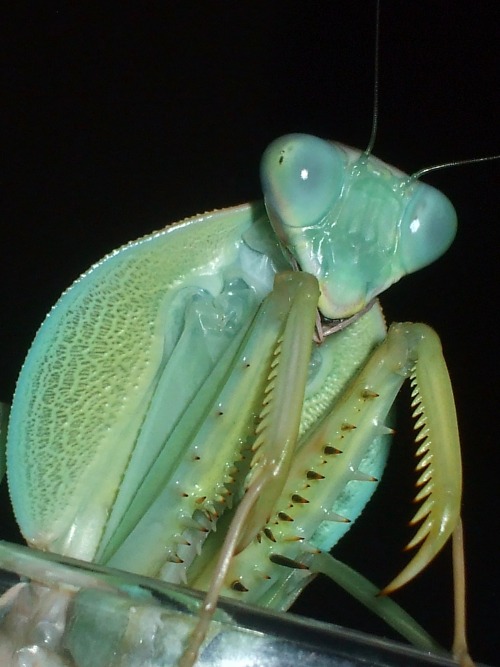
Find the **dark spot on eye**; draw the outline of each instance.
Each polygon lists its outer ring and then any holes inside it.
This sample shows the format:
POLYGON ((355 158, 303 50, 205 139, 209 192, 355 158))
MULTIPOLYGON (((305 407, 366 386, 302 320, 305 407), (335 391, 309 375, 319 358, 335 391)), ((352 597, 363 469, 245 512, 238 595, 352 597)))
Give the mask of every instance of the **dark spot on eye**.
POLYGON ((282 164, 284 160, 284 156, 282 155, 281 154, 279 158, 279 162, 280 166, 282 164))

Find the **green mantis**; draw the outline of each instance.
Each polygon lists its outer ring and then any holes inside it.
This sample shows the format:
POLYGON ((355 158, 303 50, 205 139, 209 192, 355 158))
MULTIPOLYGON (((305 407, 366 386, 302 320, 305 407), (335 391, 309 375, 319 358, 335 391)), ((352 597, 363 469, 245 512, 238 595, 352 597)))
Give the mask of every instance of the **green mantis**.
POLYGON ((450 383, 437 337, 427 326, 406 324, 392 326, 385 337, 382 316, 372 299, 401 277, 430 263, 447 249, 456 232, 456 215, 450 203, 441 193, 358 151, 305 135, 290 135, 271 143, 262 158, 261 173, 265 202, 202 215, 123 247, 95 265, 64 294, 41 328, 21 372, 11 413, 7 454, 10 494, 24 536, 32 546, 209 591, 209 600, 221 592, 240 600, 286 610, 313 572, 335 573, 336 564, 326 554, 369 499, 386 457, 389 410, 405 378, 412 380, 420 475, 417 553, 390 587, 397 588, 419 573, 454 532, 460 511, 461 475, 458 435, 450 383), (313 347, 315 321, 319 340, 313 347), (318 324, 317 308, 325 320, 318 324))

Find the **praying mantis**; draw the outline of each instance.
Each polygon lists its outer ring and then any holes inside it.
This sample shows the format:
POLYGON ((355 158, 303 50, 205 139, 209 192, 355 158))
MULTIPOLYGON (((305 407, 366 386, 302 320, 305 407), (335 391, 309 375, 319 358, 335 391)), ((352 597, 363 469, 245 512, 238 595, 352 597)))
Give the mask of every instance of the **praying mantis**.
MULTIPOLYGON (((409 296, 413 291, 411 287, 411 281, 407 282, 407 289, 411 291, 405 293, 409 295, 403 298, 403 301, 408 301, 408 304, 403 304, 403 309, 407 306, 408 310, 406 312, 402 313, 398 306, 398 312, 396 312, 396 308, 394 306, 394 318, 401 319, 410 319, 417 320, 421 319, 431 321, 436 328, 441 333, 443 328, 447 328, 441 326, 440 322, 436 321, 435 312, 441 311, 442 317, 448 316, 447 310, 443 304, 443 300, 448 300, 446 295, 444 299, 441 295, 437 300, 438 303, 433 306, 428 306, 432 311, 432 315, 424 315, 416 314, 415 302, 413 296, 409 296)), ((333 116, 332 109, 336 106, 334 102, 330 103, 326 102, 321 98, 321 105, 326 107, 327 111, 324 122, 325 124, 325 132, 320 129, 316 130, 318 134, 332 135, 332 127, 335 127, 336 120, 333 116)), ((274 105, 267 100, 267 103, 263 101, 262 106, 263 110, 259 111, 254 108, 260 106, 254 102, 251 104, 251 111, 243 118, 243 122, 246 122, 254 124, 255 113, 268 114, 268 107, 273 107, 274 105)), ((185 151, 190 157, 186 160, 184 168, 185 173, 192 169, 192 165, 195 160, 195 157, 197 150, 203 153, 209 153, 209 147, 199 150, 199 142, 198 144, 198 149, 193 152, 185 151)), ((434 278, 431 282, 432 287, 425 288, 420 290, 421 294, 423 292, 425 296, 423 300, 428 302, 430 298, 437 296, 435 285, 436 278, 434 278)), ((435 162, 448 157, 450 153, 449 149, 443 157, 439 156, 435 160, 433 156, 426 155, 421 157, 420 161, 415 164, 416 167, 423 163, 435 162)), ((230 189, 232 194, 234 191, 234 197, 231 193, 231 200, 235 202, 248 198, 248 193, 246 192, 237 191, 231 183, 230 189)), ((188 208, 182 211, 182 215, 189 213, 192 209, 196 210, 203 207, 208 208, 211 206, 211 202, 206 203, 206 201, 204 202, 189 204, 188 208)), ((471 180, 473 181, 475 177, 471 172, 478 168, 483 174, 485 170, 489 170, 489 167, 479 167, 475 168, 468 168, 466 178, 468 185, 467 191, 469 192, 472 189, 469 184, 471 180)), ((279 106, 288 106, 293 107, 295 103, 291 100, 288 105, 282 101, 287 99, 281 91, 276 97, 276 103, 277 105, 279 100, 279 106)), ((363 145, 364 138, 358 139, 349 137, 345 138, 343 134, 339 130, 339 136, 340 136, 349 143, 356 145, 363 145)), ((118 241, 110 243, 106 241, 103 248, 95 251, 96 255, 91 258, 96 259, 108 248, 118 244, 118 241)), ((465 149, 461 148, 460 141, 455 137, 460 136, 460 132, 453 133, 453 152, 459 144, 461 152, 465 152, 465 149)), ((268 128, 269 138, 283 131, 283 128, 280 128, 279 132, 274 130, 273 123, 272 119, 268 128)), ((457 170, 454 170, 449 176, 447 175, 443 178, 447 178, 451 183, 455 178, 457 181, 463 176, 457 175, 457 170)), ((458 255, 461 261, 466 261, 465 256, 470 249, 466 247, 461 251, 454 251, 459 253, 458 255)), ((474 220, 478 219, 486 220, 487 218, 486 214, 482 216, 475 208, 474 213, 474 220)), ((63 284, 69 283, 70 279, 79 271, 75 271, 73 267, 71 269, 71 276, 63 279, 63 284)), ((175 168, 182 173, 182 161, 179 162, 174 160, 173 164, 173 168, 175 168)), ((442 276, 438 279, 439 284, 445 284, 445 281, 449 281, 449 278, 442 276)), ((459 320, 458 329, 464 328, 464 319, 462 315, 459 320)), ((483 154, 487 152, 486 148, 482 149, 474 150, 474 154, 483 154)), ((345 21, 344 15, 338 8, 337 10, 340 16, 337 20, 345 21)), ((132 234, 128 234, 124 237, 138 235, 142 232, 136 229, 132 234)), ((217 197, 214 193, 213 205, 220 204, 220 197, 217 201, 217 197)), ((462 298, 454 310, 459 312, 462 302, 462 298)), ((144 231, 149 230, 153 225, 148 221, 147 227, 145 225, 144 231)), ((398 134, 398 142, 400 139, 400 135, 405 135, 404 128, 398 134)), ((89 259, 85 259, 81 268, 90 263, 89 259)), ((241 180, 245 186, 246 175, 241 175, 241 180)), ((237 153, 238 155, 243 154, 243 148, 239 147, 237 153)), ((89 234, 91 242, 95 240, 91 237, 95 234, 92 230, 89 234)), ((448 357, 448 349, 449 345, 447 340, 445 343, 445 347, 448 357)), ((256 138, 252 137, 248 144, 254 144, 256 138)), ((475 322, 481 321, 484 316, 484 310, 481 318, 477 317, 475 322)), ((133 197, 131 197, 129 201, 132 207, 134 206, 133 197)), ((435 117, 436 113, 429 112, 430 118, 435 117)), ((53 256, 53 250, 47 252, 47 256, 53 256)), ((381 116, 383 122, 384 116, 385 111, 381 110, 381 116)), ((60 233, 58 232, 56 236, 59 244, 60 233)), ((445 261, 448 269, 451 260, 445 261)), ((55 290, 55 291, 60 293, 62 285, 55 290)), ((314 79, 315 77, 314 73, 310 71, 311 78, 314 79)), ((402 114, 401 111, 398 107, 398 114, 400 118, 402 114)), ((397 159, 391 158, 390 162, 398 162, 397 159)), ((401 75, 398 80, 399 85, 403 79, 401 75)), ((265 60, 265 66, 268 67, 269 60, 265 60)), ((436 180, 440 179, 442 175, 436 175, 436 180)), ((154 190, 157 185, 152 185, 150 189, 154 190)), ((484 184, 481 187, 481 192, 484 193, 484 184)), ((327 67, 324 66, 323 71, 329 71, 327 67)), ((317 107, 317 105, 314 101, 311 106, 317 107)), ((81 226, 77 233, 82 234, 81 226)), ((249 149, 248 155, 252 154, 252 149, 249 149)), ((417 130, 413 130, 413 134, 418 134, 417 130)), ((420 143, 428 143, 421 139, 420 139, 420 143)), ((382 153, 381 149, 377 149, 377 153, 382 153)), ((224 187, 229 188, 229 184, 227 182, 224 187)), ((272 34, 267 37, 272 41, 272 34)), ((403 164, 405 163, 402 158, 399 162, 403 164)), ((367 100, 367 94, 365 94, 363 99, 367 100)), ((169 218, 175 217, 175 213, 173 217, 169 212, 169 218)), ((342 98, 342 94, 336 93, 339 97, 342 98)), ((330 86, 331 82, 326 81, 327 85, 330 86)), ((207 164, 207 168, 201 171, 209 171, 207 164)), ((180 176, 176 175, 176 183, 180 176)), ((404 540, 401 540, 400 545, 404 544, 404 540)), ((191 175, 189 175, 188 181, 191 181, 191 175)), ((331 55, 329 55, 330 60, 329 61, 331 66, 331 55)), ((407 62, 407 67, 406 72, 410 65, 407 62)), ((199 141, 199 137, 195 137, 198 143, 199 141)), ((250 158, 244 162, 251 162, 250 158)), ((32 229, 30 227, 30 233, 34 233, 32 229)), ((279 66, 277 65, 276 73, 279 69, 279 66)), ((474 69, 480 70, 482 68, 478 67, 474 69)), ((226 165, 222 168, 228 170, 226 165)), ((481 205, 484 205, 484 200, 482 200, 481 205)), ((47 311, 47 306, 42 309, 47 311)), ((238 102, 235 102, 236 106, 236 109, 238 105, 238 102)), ((337 129, 335 128, 335 134, 337 135, 337 129)), ((256 164, 256 160, 253 160, 253 164, 256 164)), ((37 320, 41 319, 41 314, 37 319, 37 320)), ((352 115, 352 108, 349 114, 352 115)), ((384 148, 384 154, 386 153, 385 146, 384 148)), ((354 23, 352 23, 353 29, 354 31, 354 23)), ((425 65, 421 68, 425 70, 425 65)), ((412 156, 412 160, 417 158, 412 156)), ((201 180, 201 177, 197 179, 197 181, 201 180)), ((181 217, 181 212, 180 214, 176 217, 181 217)), ((124 240, 123 235, 120 240, 124 240)), ((406 152, 410 153, 409 148, 406 152)), ((436 272, 432 275, 437 276, 436 272)), ((164 189, 168 191, 169 187, 164 189)), ((453 200, 453 197, 450 193, 450 196, 453 200)), ((224 202, 227 200, 223 199, 221 200, 224 202)), ((267 142, 264 141, 262 145, 263 145, 267 142)), ((54 297, 49 300, 53 301, 54 297)), ((372 21, 370 21, 370 25, 372 25, 372 21)), ((386 152, 390 154, 390 150, 386 152)), ((209 187, 213 187, 212 183, 209 187)), ((119 234, 123 234, 121 230, 119 234)), ((33 291, 31 287, 29 291, 33 291)), ((120 145, 119 140, 117 145, 120 145)), ((421 278, 416 278, 418 281, 421 278)), ((33 327, 36 325, 33 322, 33 327)), ((197 197, 201 196, 199 193, 197 197)), ((51 264, 54 263, 52 259, 51 264)), ((264 62, 263 64, 263 70, 264 68, 264 62)), ((351 82, 351 88, 352 86, 352 80, 351 82)), ((404 95, 400 96, 404 98, 404 95)), ((452 155, 455 155, 454 151, 452 155)), ((489 211, 487 215, 490 215, 489 211)), ((466 223, 462 224, 466 226, 466 223)), ((423 277, 421 280, 425 280, 423 277)), ((422 298, 420 295, 418 298, 422 298)), ((313 97, 312 99, 317 99, 313 97)), ((424 113, 423 115, 428 115, 424 113)), ((250 173, 250 168, 248 173, 250 173)), ((191 197, 191 192, 189 196, 191 197)), ((85 216, 86 220, 87 216, 85 216)), ((417 125, 418 127, 418 120, 417 125)))

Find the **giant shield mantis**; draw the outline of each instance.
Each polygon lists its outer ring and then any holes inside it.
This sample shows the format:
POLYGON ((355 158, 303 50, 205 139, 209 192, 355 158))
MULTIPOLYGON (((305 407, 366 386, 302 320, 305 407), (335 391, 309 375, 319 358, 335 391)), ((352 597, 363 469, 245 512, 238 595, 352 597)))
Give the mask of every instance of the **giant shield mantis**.
MULTIPOLYGON (((315 113, 319 113, 318 109, 320 106, 325 108, 321 109, 321 113, 325 114, 325 120, 320 121, 319 126, 315 130, 316 133, 321 134, 340 136, 344 140, 355 145, 363 145, 364 137, 359 139, 357 137, 353 138, 344 135, 341 131, 336 129, 336 119, 332 111, 338 104, 340 99, 343 106, 348 106, 345 101, 344 96, 336 91, 333 94, 335 102, 327 102, 323 97, 325 87, 328 88, 332 88, 336 87, 332 83, 330 74, 325 75, 324 72, 331 72, 332 67, 331 62, 332 64, 331 45, 329 48, 328 61, 328 65, 322 65, 321 72, 319 66, 315 70, 314 59, 315 59, 312 55, 304 67, 307 67, 307 73, 300 78, 305 80, 308 77, 315 81, 316 87, 316 92, 318 89, 318 78, 322 75, 321 84, 323 89, 319 95, 317 91, 315 96, 311 95, 311 99, 314 100, 309 104, 314 110, 315 113), (324 127, 324 131, 321 125, 322 123, 324 127)), ((409 319, 421 319, 430 321, 441 333, 443 327, 436 318, 435 313, 437 311, 443 311, 443 314, 447 309, 443 306, 443 301, 448 301, 449 299, 448 295, 451 290, 449 279, 439 273, 435 273, 431 275, 434 276, 431 288, 422 288, 418 298, 424 301, 430 301, 431 297, 436 298, 438 296, 434 310, 431 314, 425 315, 415 314, 416 307, 414 303, 411 303, 414 298, 409 296, 412 290, 410 281, 408 281, 405 289, 409 291, 404 291, 405 297, 402 299, 410 302, 402 305, 405 310, 404 315, 401 311, 401 308, 392 307, 394 313, 394 317, 398 319, 405 319, 406 316, 409 319), (447 290, 444 296, 440 296, 436 294, 437 291, 435 285, 435 280, 441 285, 447 284, 447 290), (439 279, 435 277, 439 275, 439 279), (422 298, 421 294, 425 294, 422 298)), ((270 107, 274 109, 279 108, 288 107, 292 109, 296 107, 296 101, 291 96, 286 102, 287 98, 282 90, 276 94, 275 102, 271 102, 268 97, 269 91, 267 87, 262 89, 258 88, 263 99, 258 102, 254 100, 250 103, 250 99, 244 98, 245 101, 235 102, 235 107, 230 107, 229 114, 235 114, 239 109, 239 105, 244 105, 244 112, 241 114, 242 118, 242 122, 248 122, 249 126, 252 125, 252 132, 257 121, 255 121, 255 114, 259 113, 259 120, 270 115, 269 111, 270 107)), ((234 197, 231 193, 230 201, 224 198, 220 198, 215 197, 207 202, 207 200, 203 201, 197 200, 197 203, 191 204, 188 200, 188 204, 179 213, 178 218, 182 215, 190 213, 193 209, 195 210, 199 208, 208 208, 213 205, 219 205, 222 203, 228 203, 237 202, 246 198, 248 198, 248 192, 245 188, 246 173, 252 173, 254 172, 253 166, 257 161, 245 158, 245 163, 249 163, 252 162, 252 168, 249 168, 247 172, 245 167, 245 173, 240 175, 243 185, 238 192, 235 191, 234 197)), ((287 33, 287 28, 281 26, 276 17, 275 16, 276 22, 272 22, 267 26, 268 34, 262 33, 267 29, 263 26, 260 30, 256 28, 256 31, 261 33, 261 37, 259 37, 259 43, 257 48, 260 49, 263 42, 267 40, 270 42, 274 40, 278 46, 278 50, 282 53, 287 50, 282 41, 276 35, 280 35, 282 40, 284 39, 283 35, 287 33)), ((362 43, 366 43, 366 38, 358 38, 357 30, 359 30, 354 22, 354 18, 346 18, 341 9, 337 9, 339 15, 335 17, 334 22, 340 23, 344 22, 344 26, 340 32, 346 32, 351 35, 355 35, 355 37, 350 37, 349 42, 357 44, 362 43), (351 30, 345 30, 345 24, 350 24, 351 30)), ((416 161, 409 166, 419 166, 423 163, 436 162, 450 157, 450 151, 452 150, 447 148, 444 154, 442 151, 439 156, 424 154, 424 155, 419 151, 418 158, 412 156, 412 160, 416 161)), ((185 173, 192 168, 192 164, 195 162, 198 151, 208 153, 210 149, 205 148, 200 151, 199 146, 200 146, 199 137, 196 138, 195 144, 199 147, 190 152, 189 156, 184 163, 182 161, 173 164, 173 169, 178 168, 182 171, 182 164, 185 164, 185 173)), ((401 124, 398 129, 398 139, 396 143, 400 142, 400 137, 405 137, 406 134, 410 134, 410 131, 405 132, 405 125, 401 118, 404 115, 399 108, 399 97, 404 98, 403 94, 399 95, 399 90, 395 90, 394 86, 390 86, 391 92, 391 96, 395 95, 397 102, 395 105, 397 115, 401 124)), ((460 326, 457 327, 458 329, 466 327, 469 331, 470 327, 476 327, 481 328, 479 322, 483 323, 485 316, 483 311, 480 318, 479 316, 473 317, 469 317, 475 322, 472 324, 470 323, 468 314, 464 312, 459 319, 460 326)), ((98 256, 102 255, 104 250, 106 250, 110 245, 117 244, 121 241, 125 240, 128 236, 136 236, 140 234, 141 230, 135 230, 129 234, 128 229, 124 239, 121 232, 117 232, 118 236, 116 237, 116 241, 110 241, 112 242, 105 241, 102 248, 95 252, 93 259, 97 259, 98 256)), ((281 125, 278 131, 273 124, 278 122, 276 110, 271 115, 272 117, 269 123, 266 140, 262 141, 262 146, 265 144, 268 138, 272 138, 276 134, 281 133, 288 128, 281 125)), ((461 133, 463 134, 463 127, 461 131, 453 132, 453 140, 452 144, 453 152, 452 158, 456 153, 457 146, 459 147, 461 153, 466 153, 465 148, 462 148, 461 139, 459 138, 461 133)), ((457 175, 457 170, 452 173, 448 178, 451 183, 455 179, 464 178, 469 184, 475 177, 471 173, 475 169, 469 168, 465 176, 457 175)), ((405 76, 400 75, 395 77, 398 85, 402 85, 402 82, 410 70, 414 65, 416 58, 415 56, 408 61, 403 69, 405 76)), ((70 275, 62 279, 62 285, 56 288, 54 295, 49 298, 49 302, 53 301, 56 293, 61 291, 61 287, 68 283, 72 277, 79 273, 79 269, 75 270, 73 267, 70 271, 70 275)), ((273 59, 272 57, 266 58, 268 57, 262 57, 261 66, 262 79, 264 79, 264 70, 268 68, 273 59)), ((293 62, 282 57, 282 59, 278 61, 275 72, 275 76, 270 78, 274 81, 278 79, 278 75, 280 68, 280 62, 282 67, 287 63, 293 62)), ((53 248, 54 242, 51 242, 51 249, 46 251, 45 255, 50 258, 51 270, 56 261, 54 258, 54 252, 53 248)), ((433 70, 429 70, 424 64, 419 67, 415 67, 415 69, 426 70, 427 68, 426 82, 434 75, 436 78, 437 74, 433 70)), ((476 222, 476 230, 480 223, 479 220, 484 221, 488 218, 486 214, 482 215, 477 213, 476 208, 474 211, 474 219, 476 222)), ((377 152, 382 153, 386 156, 389 156, 389 162, 399 162, 391 154, 389 149, 387 151, 384 145, 383 151, 380 147, 377 152)), ((427 113, 423 111, 421 116, 429 116, 429 122, 431 126, 433 122, 433 117, 440 116, 434 111, 430 111, 427 113)), ((466 247, 463 251, 454 251, 459 253, 459 261, 467 261, 466 254, 470 249, 466 247)), ((123 141, 118 137, 114 146, 127 146, 127 150, 132 150, 126 140, 123 141)), ((411 130, 412 135, 416 137, 419 136, 420 130, 416 129, 420 126, 418 118, 415 122, 416 128, 411 130)), ((481 57, 476 54, 476 57, 480 58, 479 64, 473 68, 477 71, 481 71, 485 65, 481 57)), ((255 66, 255 60, 251 63, 248 63, 250 71, 253 71, 252 77, 255 76, 255 81, 257 81, 257 76, 256 71, 258 70, 253 69, 255 66)), ((413 101, 413 103, 409 106, 417 108, 425 103, 422 100, 422 96, 419 96, 418 102, 413 101)), ((112 160, 111 164, 114 166, 118 163, 122 163, 120 157, 111 158, 111 151, 107 159, 112 160)), ((474 154, 483 154, 487 152, 486 146, 474 149, 474 154)), ((459 312, 463 303, 465 297, 459 299, 455 309, 454 307, 455 312, 459 312)), ((481 192, 481 200, 477 205, 484 205, 484 201, 487 196, 484 192, 484 186, 481 192)), ((148 230, 153 226, 158 226, 154 221, 152 225, 149 220, 145 225, 144 231, 148 230)), ((295 130, 298 121, 296 117, 297 112, 296 111, 294 119, 289 121, 295 130)), ((80 150, 84 151, 86 142, 83 138, 78 144, 80 150)), ((240 159, 243 154, 245 154, 242 147, 239 147, 236 153, 240 159)), ((28 230, 31 235, 37 233, 32 228, 31 220, 28 224, 28 230)), ((12 272, 4 281, 5 284, 12 284, 12 272)), ((83 269, 89 263, 91 258, 86 258, 83 262, 81 268, 83 269)), ((352 107, 359 105, 357 103, 349 105, 351 106, 348 115, 352 117, 353 113, 352 107)), ((96 216, 85 213, 83 215, 86 221, 92 217, 96 218, 96 216)), ((427 149, 427 140, 420 138, 416 143, 423 143, 427 149)), ((422 34, 424 27, 427 28, 427 24, 423 24, 420 30, 417 30, 417 34, 422 34)), ((239 88, 233 86, 231 93, 235 94, 238 100, 238 92, 233 92, 239 88)), ((458 100, 455 100, 455 108, 459 106, 462 102, 462 98, 458 100)), ((130 206, 134 206, 133 198, 131 195, 128 201, 130 206)), ((469 186, 467 191, 474 190, 479 191, 479 186, 473 188, 469 186)), ((438 123, 440 131, 444 131, 442 121, 438 123)), ((168 192, 169 188, 165 187, 166 196, 166 201, 168 201, 169 196, 168 192)), ((328 31, 328 40, 333 41, 330 29, 328 31)), ((294 84, 294 88, 297 89, 303 84, 296 82, 294 84)), ((249 140, 249 144, 253 144, 257 143, 254 137, 249 140)), ((177 175, 174 182, 174 189, 177 185, 177 180, 181 177, 177 175)), ((155 189, 157 187, 156 183, 150 186, 150 191, 155 189)), ((480 134, 480 129, 475 127, 474 134, 480 134)), ((382 118, 382 122, 384 122, 384 116, 385 112, 382 108, 381 116, 382 118)), ((37 166, 39 172, 44 171, 41 164, 37 166)), ((50 154, 50 150, 47 144, 45 147, 48 156, 50 154)), ((486 263, 482 259, 478 261, 483 267, 486 263)), ((468 358, 473 357, 472 352, 468 351, 467 356, 468 358)), ((320 43, 326 43, 327 35, 323 35, 324 42, 320 41, 320 43)), ((64 143, 64 137, 59 137, 60 144, 64 143)), ((160 203, 157 208, 162 208, 167 204, 160 203)), ((356 78, 354 86, 357 86, 357 75, 350 75, 356 78)), ((17 267, 13 267, 13 271, 19 271, 19 263, 17 267)), ((400 159, 399 163, 406 165, 404 159, 400 159)), ((78 154, 73 149, 72 153, 73 157, 78 154)), ((120 181, 119 185, 121 188, 124 184, 124 181, 120 181)), ((41 317, 41 312, 35 319, 38 321, 41 317)), ((450 52, 456 52, 458 49, 451 48, 450 52)), ((42 227, 43 222, 38 222, 37 226, 42 227)), ((290 75, 291 71, 284 72, 280 73, 290 75)), ((158 152, 158 160, 163 159, 163 156, 159 156, 159 150, 158 152)), ((33 277, 30 271, 30 282, 33 281, 33 277)), ((364 100, 368 99, 368 94, 364 94, 364 100)), ((134 171, 131 167, 130 172, 131 178, 134 171)), ((176 216, 172 216, 169 211, 168 217, 169 219, 176 216)), ((126 204, 122 204, 122 213, 124 208, 126 208, 126 204)), ((162 176, 162 181, 164 180, 168 181, 169 179, 162 176)), ((294 70, 294 66, 290 64, 290 70, 294 70)), ((483 174, 485 169, 489 169, 486 167, 481 168, 483 174)), ((448 351, 449 344, 445 343, 446 349, 448 351)), ((194 41, 200 36, 196 33, 194 41)), ((320 51, 317 49, 312 53, 316 54, 320 51)), ((195 189, 197 189, 197 185, 190 184, 195 189)), ((224 162, 228 162, 229 158, 225 157, 224 162)), ((372 20, 369 19, 368 24, 372 25, 372 20)), ((269 86, 269 74, 267 74, 267 80, 269 86)), ((90 237, 94 236, 94 232, 90 232, 90 237)), ((28 291, 32 292, 34 288, 30 287, 28 291)), ((196 180, 198 181, 203 180, 198 176, 196 180)), ((55 237, 59 238, 60 234, 59 231, 55 237)), ((464 287, 460 292, 467 292, 464 287)), ((244 21, 248 22, 248 16, 246 16, 244 21)), ((350 85, 352 88, 353 82, 351 78, 350 85)), ((42 309, 43 311, 47 310, 46 305, 42 309)), ((304 93, 302 92, 300 97, 305 97, 304 93)), ((117 117, 120 113, 117 109, 116 113, 117 117)), ((20 127, 23 131, 24 127, 21 123, 20 127)), ((451 114, 446 111, 446 115, 447 117, 451 114)), ((140 99, 138 102, 139 108, 141 105, 140 99)), ((221 96, 226 100, 228 96, 221 96)), ((224 169, 223 167, 220 173, 224 173, 224 169)), ((214 80, 219 80, 219 77, 215 77, 214 80)), ((300 121, 301 126, 303 125, 304 121, 300 121)), ((198 131, 201 126, 198 122, 198 131)), ((136 108, 133 113, 138 113, 136 108)), ((288 83, 286 87, 287 89, 290 87, 288 83)), ((487 121, 485 121, 483 125, 487 125, 487 121)), ((491 127, 494 127, 494 123, 491 123, 491 127)), ((404 152, 410 152, 409 148, 404 152)), ((16 154, 16 151, 12 151, 12 154, 16 154)), ((76 198, 78 194, 74 194, 74 198, 76 198)), ((450 260, 447 263, 449 269, 450 260)), ((460 338, 460 332, 456 335, 460 338)), ((223 121, 224 129, 226 129, 225 124, 223 121)), ((344 67, 338 66, 340 70, 344 67)), ((172 96, 176 94, 171 91, 172 96)), ((478 420, 476 417, 475 421, 477 424, 478 420)), ((257 22, 257 16, 254 16, 254 17, 257 22)), ((294 20, 299 20, 296 16, 294 20)), ((293 35, 293 30, 289 32, 293 35)), ((229 50, 233 53, 234 50, 228 49, 229 50)), ((210 102, 206 106, 210 107, 210 102)), ((226 185, 226 193, 227 191, 228 185, 226 185)), ((450 194, 452 200, 454 196, 450 194)), ((161 181, 160 180, 159 176, 157 182, 161 181)), ((22 261, 23 266, 26 262, 22 261)), ((446 70, 447 74, 449 71, 447 68, 446 70)), ((146 145, 148 142, 146 136, 146 145)), ((231 190, 234 188, 231 184, 231 190)), ((462 19, 465 23, 464 16, 462 19)), ((243 31, 243 24, 241 24, 242 29, 243 31)), ((79 231, 80 234, 85 232, 79 231)), ((458 69, 461 65, 457 65, 458 69)), ((369 103, 365 106, 369 107, 369 103)), ((205 111, 203 111, 203 115, 205 115, 205 111)), ((202 131, 203 135, 206 131, 202 131)), ((124 180, 129 177, 127 175, 124 180)), ((112 190, 112 182, 110 187, 112 190)), ((70 210, 73 206, 69 206, 70 210)), ((60 262, 58 258, 56 262, 60 262)), ((440 319, 442 315, 438 315, 440 319)), ((23 356, 21 352, 19 356, 23 356)), ((455 374, 452 369, 453 376, 455 374)), ((243 61, 244 56, 241 56, 243 61)), ((440 178, 437 175, 436 179, 440 178)), ((258 192, 255 189, 255 194, 258 192)), ((37 256, 40 253, 36 252, 37 256)), ((404 543, 401 540, 401 545, 404 543)), ((332 92, 328 91, 330 95, 332 92)), ((48 180, 50 183, 50 176, 48 180)), ((84 226, 80 224, 79 227, 84 226)), ((470 26, 467 27, 471 30, 470 26)), ((486 212, 490 215, 489 211, 486 212)), ((31 326, 34 327, 35 323, 31 326)), ((186 153, 189 151, 183 151, 186 153)), ((208 167, 208 161, 207 163, 207 169, 208 167)), ((67 217, 64 214, 63 217, 67 217)), ((480 491, 483 493, 486 491, 480 491)), ((250 80, 254 81, 253 78, 250 80)), ((218 113, 221 114, 220 110, 218 113)), ((391 10, 390 8, 388 14, 391 10)), ((204 94, 206 95, 206 90, 204 94)), ((384 33, 385 28, 383 30, 384 33)))

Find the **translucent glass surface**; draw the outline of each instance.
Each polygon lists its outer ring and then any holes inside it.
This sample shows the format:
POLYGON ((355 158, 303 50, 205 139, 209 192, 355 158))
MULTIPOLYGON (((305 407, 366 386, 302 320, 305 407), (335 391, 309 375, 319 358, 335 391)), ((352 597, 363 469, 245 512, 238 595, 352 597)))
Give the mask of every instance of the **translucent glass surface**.
MULTIPOLYGON (((32 551, 27 548, 0 542, 0 582, 2 594, 0 612, 0 662, 1 666, 33 664, 49 667, 131 667, 135 666, 162 667, 176 665, 186 639, 194 625, 201 596, 193 591, 116 571, 32 551)), ((205 666, 270 667, 293 665, 321 667, 369 665, 390 667, 395 666, 454 665, 448 658, 426 655, 405 646, 338 627, 304 619, 290 614, 279 614, 222 600, 197 664, 205 666)))

